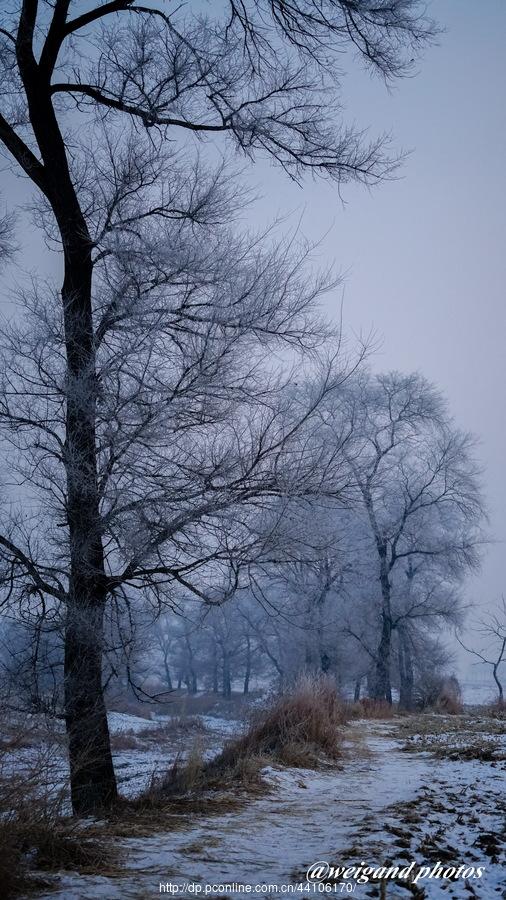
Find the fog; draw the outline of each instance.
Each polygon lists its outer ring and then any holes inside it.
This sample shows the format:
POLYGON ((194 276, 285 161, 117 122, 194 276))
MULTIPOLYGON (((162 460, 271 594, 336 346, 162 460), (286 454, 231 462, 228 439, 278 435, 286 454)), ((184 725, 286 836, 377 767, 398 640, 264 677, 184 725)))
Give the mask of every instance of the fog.
MULTIPOLYGON (((470 0, 439 0, 430 10, 445 30, 435 46, 426 51, 416 73, 390 89, 353 65, 342 79, 346 121, 369 129, 371 136, 391 132, 393 151, 407 154, 394 178, 371 190, 355 184, 344 186, 340 196, 336 187, 314 179, 298 187, 267 161, 260 159, 247 175, 260 197, 246 215, 253 226, 264 225, 277 216, 318 244, 316 256, 323 266, 334 264, 342 275, 342 286, 327 299, 327 312, 337 319, 342 313, 345 332, 372 334, 375 348, 369 363, 374 370, 420 371, 444 392, 458 425, 477 434, 489 517, 489 540, 480 574, 467 580, 467 601, 480 608, 470 612, 465 640, 473 642, 470 626, 484 608, 491 608, 503 591, 502 560, 506 530, 506 493, 503 472, 504 425, 502 411, 503 386, 506 379, 506 358, 503 351, 506 313, 502 295, 506 272, 504 245, 506 176, 503 163, 506 146, 506 125, 504 108, 506 8, 500 0, 489 0, 479 7, 470 0)), ((59 264, 58 255, 49 255, 26 219, 20 241, 23 249, 10 271, 2 300, 8 310, 10 285, 24 280, 31 271, 54 271, 59 264)), ((2 172, 2 196, 8 201, 31 196, 26 183, 2 172)), ((459 650, 461 669, 472 665, 468 656, 459 650)))
MULTIPOLYGON (((374 331, 378 349, 369 362, 374 369, 420 370, 445 393, 458 425, 477 434, 490 520, 490 540, 479 576, 468 581, 467 599, 481 607, 493 606, 504 590, 502 562, 506 532, 506 484, 503 471, 505 436, 504 409, 506 308, 504 301, 506 258, 504 251, 506 176, 503 159, 506 149, 506 113, 504 108, 506 7, 500 0, 478 4, 465 0, 440 0, 429 9, 445 29, 436 46, 427 51, 415 77, 404 80, 389 93, 382 84, 355 70, 343 81, 349 119, 369 128, 371 133, 390 131, 396 148, 409 153, 395 179, 369 192, 356 185, 344 187, 341 202, 333 187, 315 181, 300 189, 281 178, 278 171, 261 163, 254 173, 264 188, 263 214, 292 211, 293 220, 302 215, 302 231, 312 240, 319 241, 322 262, 334 261, 344 276, 343 292, 329 300, 328 311, 337 316, 342 296, 344 326, 356 332, 374 331)), ((463 668, 470 660, 461 651, 463 668)), ((470 613, 470 622, 481 613, 470 613)))

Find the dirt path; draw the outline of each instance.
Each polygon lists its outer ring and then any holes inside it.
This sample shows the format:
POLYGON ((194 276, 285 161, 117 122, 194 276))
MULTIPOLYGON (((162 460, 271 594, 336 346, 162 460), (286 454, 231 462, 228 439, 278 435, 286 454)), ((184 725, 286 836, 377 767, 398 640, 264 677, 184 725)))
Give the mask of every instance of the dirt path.
MULTIPOLYGON (((504 789, 504 774, 496 761, 436 759, 423 748, 406 753, 400 722, 360 722, 350 730, 346 759, 338 771, 269 770, 266 776, 273 790, 232 813, 195 818, 186 829, 168 830, 148 837, 121 840, 125 867, 120 877, 62 875, 57 891, 43 896, 48 899, 57 896, 70 900, 90 900, 96 898, 139 900, 160 895, 160 884, 182 885, 192 883, 204 886, 237 882, 250 885, 282 885, 304 883, 308 866, 319 859, 335 866, 365 864, 370 866, 415 864, 433 867, 439 860, 445 866, 485 867, 482 879, 421 879, 416 886, 388 883, 386 893, 372 883, 354 885, 355 897, 482 897, 506 897, 501 886, 501 863, 504 859, 504 824, 501 820, 500 792, 504 789)), ((264 890, 262 896, 276 896, 275 890, 264 890)), ((181 889, 179 897, 196 895, 181 889)), ((436 724, 441 738, 441 722, 436 724)))

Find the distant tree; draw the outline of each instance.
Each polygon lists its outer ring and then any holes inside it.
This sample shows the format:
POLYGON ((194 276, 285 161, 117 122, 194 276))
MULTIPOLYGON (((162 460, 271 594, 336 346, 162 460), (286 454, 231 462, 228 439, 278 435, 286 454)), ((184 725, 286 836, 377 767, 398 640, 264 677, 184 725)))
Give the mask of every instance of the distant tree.
POLYGON ((358 486, 370 531, 372 551, 375 555, 379 590, 380 637, 374 652, 374 675, 371 686, 373 697, 391 702, 390 668, 393 631, 398 625, 416 617, 444 618, 452 608, 451 598, 444 584, 445 578, 460 580, 464 572, 478 564, 478 548, 481 541, 480 527, 484 514, 470 437, 454 427, 443 403, 433 388, 419 375, 408 376, 393 374, 359 378, 352 390, 351 407, 355 425, 352 445, 345 450, 358 486), (426 589, 413 590, 413 580, 419 570, 426 573, 430 569, 435 579, 426 589), (400 588, 399 576, 403 566, 405 571, 401 602, 396 604, 395 590, 400 588))
POLYGON ((498 692, 498 700, 501 705, 504 701, 504 692, 501 673, 506 660, 506 601, 503 597, 497 611, 482 618, 478 624, 477 631, 486 641, 486 646, 479 649, 470 648, 466 646, 457 635, 457 638, 462 647, 492 669, 492 673, 498 692))
POLYGON ((171 671, 174 655, 175 636, 173 630, 173 624, 170 618, 166 613, 156 618, 153 627, 153 638, 155 647, 160 651, 162 662, 163 674, 168 691, 173 691, 173 677, 171 671))
POLYGON ((37 622, 0 620, 0 698, 3 708, 18 712, 24 712, 30 714, 58 715, 61 709, 62 692, 61 675, 63 660, 63 649, 60 630, 53 627, 50 619, 37 622))

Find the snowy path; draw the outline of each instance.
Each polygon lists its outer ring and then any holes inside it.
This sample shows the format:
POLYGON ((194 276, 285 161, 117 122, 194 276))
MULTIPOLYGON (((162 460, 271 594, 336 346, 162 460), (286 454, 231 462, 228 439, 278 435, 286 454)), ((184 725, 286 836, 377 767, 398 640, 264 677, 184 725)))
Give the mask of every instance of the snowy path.
MULTIPOLYGON (((428 859, 419 850, 432 840, 435 854, 442 853, 445 834, 450 843, 450 856, 440 856, 447 866, 453 852, 455 865, 486 866, 485 878, 466 887, 464 882, 425 882, 424 893, 409 892, 404 885, 387 884, 386 897, 500 897, 500 865, 491 863, 490 852, 473 845, 475 837, 471 823, 462 818, 458 798, 464 811, 482 797, 484 807, 478 811, 477 834, 482 826, 490 832, 500 827, 498 815, 490 798, 501 790, 500 771, 492 764, 435 759, 425 752, 404 753, 393 723, 363 722, 351 728, 348 757, 338 771, 270 770, 267 776, 274 789, 268 794, 229 814, 199 817, 188 829, 169 831, 151 836, 120 841, 125 852, 125 868, 120 877, 62 875, 58 890, 44 897, 61 897, 65 900, 89 900, 97 898, 139 900, 160 894, 160 883, 212 885, 235 882, 253 885, 281 885, 303 883, 308 865, 321 859, 336 865, 365 863, 369 865, 424 863, 428 859)), ((378 888, 371 884, 356 884, 354 897, 380 897, 378 888)), ((266 892, 262 896, 275 896, 275 892, 266 892)))

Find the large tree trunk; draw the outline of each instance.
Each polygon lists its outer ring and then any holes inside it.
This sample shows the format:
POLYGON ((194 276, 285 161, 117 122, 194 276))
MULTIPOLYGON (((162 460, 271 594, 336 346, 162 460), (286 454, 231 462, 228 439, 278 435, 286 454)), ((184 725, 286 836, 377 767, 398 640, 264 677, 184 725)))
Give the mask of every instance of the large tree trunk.
MULTIPOLYGON (((62 291, 67 358, 67 398, 65 459, 67 479, 67 508, 70 542, 70 584, 65 645, 65 710, 68 734, 73 808, 76 813, 87 814, 114 800, 117 794, 102 685, 102 651, 106 577, 101 532, 97 470, 95 423, 96 389, 95 357, 91 300, 91 280, 92 270, 89 244, 74 236, 65 245, 65 276, 62 291)), ((77 224, 69 215, 68 230, 75 235, 77 224)))
POLYGON ((389 617, 382 615, 382 627, 381 636, 377 652, 377 659, 375 669, 372 680, 372 699, 385 700, 391 704, 392 700, 390 673, 391 625, 389 617))
POLYGON ((52 104, 49 72, 39 69, 33 51, 33 35, 38 4, 24 3, 16 48, 19 67, 25 88, 31 122, 44 165, 36 180, 51 205, 61 238, 64 261, 64 279, 61 293, 67 365, 66 392, 66 427, 64 460, 67 485, 66 507, 69 536, 70 567, 68 605, 65 638, 65 713, 69 747, 72 803, 75 813, 88 814, 113 801, 117 794, 102 686, 103 617, 106 594, 106 582, 99 507, 96 440, 96 394, 95 343, 92 308, 92 244, 86 220, 80 207, 69 168, 66 148, 52 104))
POLYGON ((101 642, 103 606, 96 604, 86 607, 69 606, 65 637, 65 708, 68 739, 72 805, 75 812, 81 814, 89 814, 113 802, 117 795, 107 719, 102 688, 102 661, 101 642))

